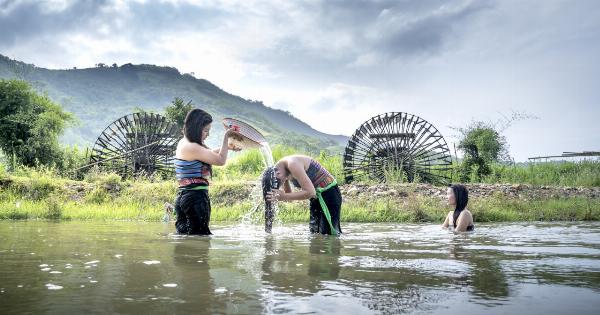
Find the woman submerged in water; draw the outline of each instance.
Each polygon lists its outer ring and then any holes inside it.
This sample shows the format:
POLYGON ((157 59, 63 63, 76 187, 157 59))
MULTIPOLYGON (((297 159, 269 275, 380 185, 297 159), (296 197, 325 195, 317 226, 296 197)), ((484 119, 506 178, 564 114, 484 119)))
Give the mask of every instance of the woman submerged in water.
POLYGON ((454 206, 455 210, 449 212, 442 226, 443 228, 447 228, 451 225, 456 232, 474 231, 474 224, 471 212, 466 208, 468 201, 468 191, 464 185, 454 184, 447 188, 447 200, 449 205, 454 206))
POLYGON ((177 232, 181 234, 187 234, 208 235, 212 234, 209 227, 211 208, 208 192, 209 181, 212 171, 212 165, 220 166, 225 164, 229 149, 240 151, 235 147, 229 147, 228 142, 229 137, 240 135, 231 128, 226 131, 220 149, 210 150, 203 141, 209 136, 212 122, 212 116, 201 109, 192 109, 185 118, 183 132, 184 136, 179 142, 176 150, 175 161, 176 176, 179 186, 175 203, 176 220, 175 224, 177 232))
POLYGON ((342 233, 340 225, 340 216, 342 201, 342 197, 339 188, 335 179, 321 164, 310 157, 301 155, 292 155, 283 158, 277 162, 273 168, 267 170, 275 173, 280 189, 274 189, 266 192, 266 197, 267 201, 285 201, 310 199, 310 220, 309 227, 311 233, 316 233, 337 235, 342 233), (292 193, 290 183, 301 190, 292 193))

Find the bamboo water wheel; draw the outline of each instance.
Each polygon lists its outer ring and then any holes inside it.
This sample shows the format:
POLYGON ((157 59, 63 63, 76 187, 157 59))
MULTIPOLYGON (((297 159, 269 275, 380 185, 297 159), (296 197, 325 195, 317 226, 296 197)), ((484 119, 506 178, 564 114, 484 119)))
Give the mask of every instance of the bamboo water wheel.
POLYGON ((398 180, 410 182, 416 181, 437 184, 449 184, 451 177, 452 158, 447 144, 440 132, 431 124, 418 116, 401 112, 390 112, 373 117, 361 125, 350 138, 344 152, 343 163, 344 175, 347 182, 362 180, 385 182, 394 176, 398 180))
POLYGON ((121 117, 106 127, 96 141, 91 151, 90 162, 105 170, 114 172, 124 177, 136 177, 142 175, 151 175, 155 174, 168 175, 173 172, 172 160, 176 149, 177 141, 182 135, 176 124, 169 121, 163 116, 154 113, 138 112, 121 117))

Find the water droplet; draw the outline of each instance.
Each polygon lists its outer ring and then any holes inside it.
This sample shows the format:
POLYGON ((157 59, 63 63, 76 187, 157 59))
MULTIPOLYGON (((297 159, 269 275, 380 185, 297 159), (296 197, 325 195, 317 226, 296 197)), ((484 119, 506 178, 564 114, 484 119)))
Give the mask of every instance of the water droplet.
POLYGON ((55 274, 62 274, 62 272, 58 271, 52 271, 48 273, 55 274))
POLYGON ((51 270, 51 268, 42 268, 41 271, 47 271, 51 270))
POLYGON ((163 288, 164 287, 174 288, 177 287, 177 284, 173 283, 166 283, 168 284, 163 284, 163 288))
POLYGON ((48 267, 48 264, 42 264, 40 265, 38 266, 40 267, 48 267))
POLYGON ((120 258, 124 255, 120 254, 116 254, 115 256, 116 258, 120 258))
POLYGON ((96 264, 100 262, 99 260, 95 260, 93 261, 92 261, 84 263, 85 265, 96 264))

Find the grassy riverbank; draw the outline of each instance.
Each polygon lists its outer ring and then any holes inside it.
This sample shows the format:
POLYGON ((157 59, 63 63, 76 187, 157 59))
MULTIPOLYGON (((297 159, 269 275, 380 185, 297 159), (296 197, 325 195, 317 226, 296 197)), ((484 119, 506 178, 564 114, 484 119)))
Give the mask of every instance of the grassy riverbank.
MULTIPOLYGON (((81 182, 58 176, 51 171, 29 170, 25 173, 15 174, 0 173, 0 219, 48 219, 71 220, 130 220, 159 221, 163 219, 165 202, 172 203, 177 189, 173 181, 151 180, 123 180, 115 174, 90 173, 81 182)), ((530 197, 525 199, 508 197, 500 194, 489 196, 472 196, 469 206, 477 222, 579 220, 600 220, 600 199, 582 196, 530 197)), ((449 210, 440 196, 421 191, 410 184, 405 184, 398 189, 403 190, 401 194, 387 195, 376 193, 363 193, 361 198, 345 195, 342 216, 342 222, 441 222, 449 210)), ((241 221, 244 216, 249 214, 254 205, 254 200, 259 202, 258 189, 253 197, 254 181, 221 178, 213 182, 210 192, 213 209, 212 221, 241 221)), ((280 203, 279 219, 284 222, 308 222, 307 202, 280 203)), ((262 205, 251 216, 255 222, 261 222, 262 205)))
MULTIPOLYGON (((600 187, 600 160, 586 160, 570 162, 561 161, 509 164, 495 163, 490 165, 491 173, 480 179, 474 179, 469 183, 482 183, 493 184, 500 183, 540 185, 590 187, 600 187)), ((226 167, 216 168, 216 180, 245 179, 253 180, 257 178, 264 168, 261 154, 256 150, 249 150, 241 153, 229 160, 226 167)), ((327 169, 332 173, 341 184, 344 180, 342 155, 330 155, 323 152, 318 156, 313 156, 327 169)), ((277 145, 272 148, 275 161, 286 155, 301 153, 292 148, 277 145)), ((390 171, 388 181, 393 182, 403 181, 403 176, 390 171)), ((455 173, 451 177, 456 179, 460 177, 455 173)), ((454 169, 459 170, 459 165, 455 164, 454 169)))

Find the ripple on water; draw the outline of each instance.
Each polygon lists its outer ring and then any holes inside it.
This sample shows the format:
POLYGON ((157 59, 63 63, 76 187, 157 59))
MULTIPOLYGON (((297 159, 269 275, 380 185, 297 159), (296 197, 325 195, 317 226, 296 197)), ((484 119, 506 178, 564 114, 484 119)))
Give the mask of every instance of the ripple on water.
POLYGON ((143 263, 147 265, 151 265, 160 264, 160 261, 156 260, 146 260, 148 261, 143 261, 143 263))
POLYGON ((502 252, 515 252, 536 255, 544 254, 577 255, 600 255, 600 250, 593 248, 577 246, 498 246, 476 245, 466 245, 465 248, 476 250, 492 250, 502 252))
POLYGON ((63 287, 59 285, 51 284, 53 283, 49 283, 45 285, 48 289, 49 290, 58 290, 63 289, 63 287))
POLYGON ((365 256, 359 257, 342 256, 339 260, 340 266, 345 267, 383 269, 398 269, 398 268, 415 270, 420 272, 453 277, 458 277, 467 275, 470 269, 469 265, 465 262, 447 259, 438 259, 434 258, 430 259, 386 259, 382 258, 365 256))
POLYGON ((214 291, 214 292, 219 294, 226 293, 228 291, 227 288, 223 287, 218 287, 220 288, 216 288, 214 291))
POLYGON ((100 262, 99 260, 95 260, 91 261, 84 263, 84 265, 91 265, 96 264, 100 262))

